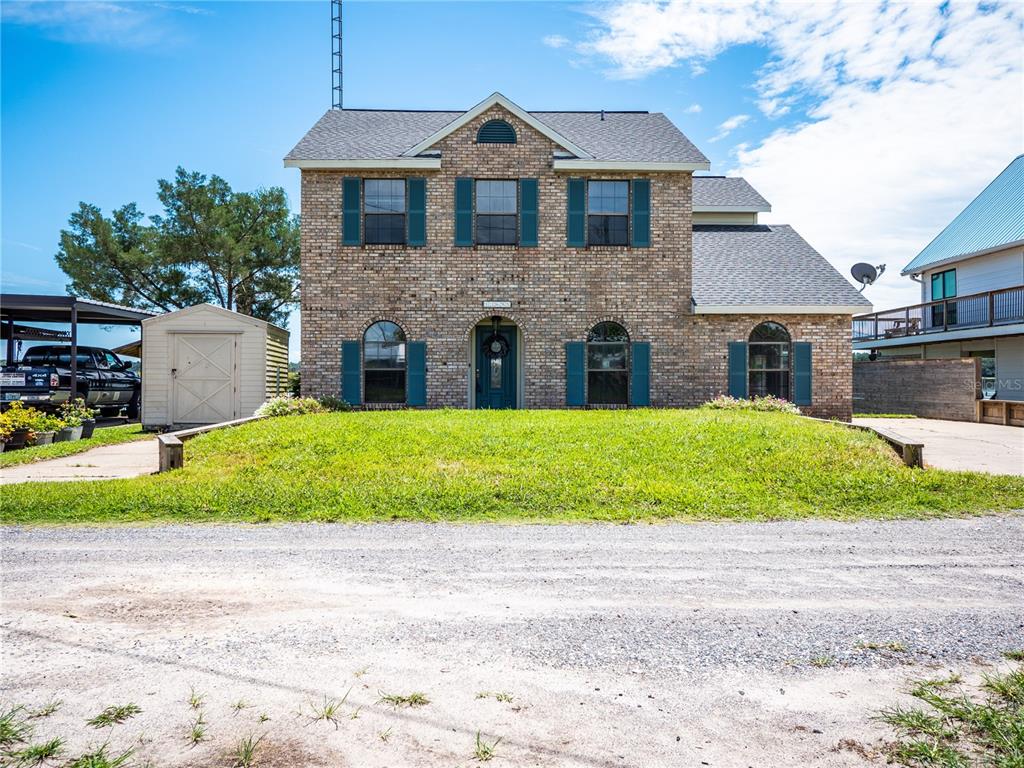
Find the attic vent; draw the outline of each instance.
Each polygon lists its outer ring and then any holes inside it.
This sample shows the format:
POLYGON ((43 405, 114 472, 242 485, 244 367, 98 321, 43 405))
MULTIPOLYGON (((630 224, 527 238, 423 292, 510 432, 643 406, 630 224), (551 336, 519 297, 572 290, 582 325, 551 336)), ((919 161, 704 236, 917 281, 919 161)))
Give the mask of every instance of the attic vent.
POLYGON ((482 125, 478 131, 477 138, 477 144, 515 144, 517 140, 516 134, 514 129, 510 124, 503 120, 495 119, 487 122, 482 125))

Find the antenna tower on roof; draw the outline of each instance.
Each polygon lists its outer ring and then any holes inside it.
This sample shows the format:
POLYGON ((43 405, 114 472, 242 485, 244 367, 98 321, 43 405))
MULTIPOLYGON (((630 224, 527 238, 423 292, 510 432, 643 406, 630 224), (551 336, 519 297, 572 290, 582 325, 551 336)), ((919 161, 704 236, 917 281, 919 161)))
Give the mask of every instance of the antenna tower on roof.
POLYGON ((332 55, 332 109, 343 109, 342 30, 342 0, 331 0, 332 55))

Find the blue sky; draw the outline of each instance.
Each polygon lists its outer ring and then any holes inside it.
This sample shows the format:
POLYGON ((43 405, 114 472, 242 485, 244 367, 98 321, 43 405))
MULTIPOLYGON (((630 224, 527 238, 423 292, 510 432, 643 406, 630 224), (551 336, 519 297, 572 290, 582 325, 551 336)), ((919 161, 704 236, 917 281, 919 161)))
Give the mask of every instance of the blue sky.
MULTIPOLYGON (((712 160, 712 172, 743 172, 775 206, 774 220, 793 224, 845 274, 853 260, 889 261, 888 283, 873 298, 882 306, 915 295, 898 272, 1023 146, 1020 106, 1020 6, 970 6, 951 17, 937 3, 893 19, 891 4, 790 9, 770 3, 702 5, 680 0, 612 4, 463 2, 345 3, 345 105, 352 107, 466 109, 497 89, 528 109, 645 109, 665 112, 712 160), (971 111, 1008 103, 997 120, 970 119, 971 111), (976 60, 935 50, 936 39, 952 47, 970 46, 976 60), (951 144, 972 149, 938 165, 927 150, 946 155, 951 144), (954 97, 967 103, 952 115, 947 101, 954 97)), ((2 284, 8 292, 63 292, 64 277, 53 261, 60 230, 81 200, 107 211, 132 200, 148 213, 158 213, 156 179, 171 177, 176 166, 224 176, 236 189, 283 185, 295 210, 299 209, 299 171, 283 168, 281 158, 331 103, 329 2, 111 3, 5 2, 2 29, 2 284)), ((130 337, 119 332, 101 337, 112 345, 130 337)), ((292 321, 294 358, 299 323, 292 321)))

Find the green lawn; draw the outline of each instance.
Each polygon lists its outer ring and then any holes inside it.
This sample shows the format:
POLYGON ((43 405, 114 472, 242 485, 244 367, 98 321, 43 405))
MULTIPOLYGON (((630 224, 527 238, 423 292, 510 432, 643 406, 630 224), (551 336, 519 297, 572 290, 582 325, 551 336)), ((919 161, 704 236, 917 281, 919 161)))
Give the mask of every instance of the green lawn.
POLYGON ((0 468, 14 465, 30 463, 81 453, 95 447, 110 445, 155 437, 151 434, 144 433, 139 423, 118 426, 99 428, 94 431, 93 437, 87 440, 68 441, 7 452, 0 453, 0 468))
POLYGON ((337 413, 269 419, 205 435, 186 443, 186 467, 182 471, 130 480, 9 486, 3 490, 2 522, 221 521, 519 520, 524 521, 764 520, 769 519, 930 516, 1024 508, 1024 479, 905 468, 886 445, 871 434, 785 414, 694 410, 630 410, 626 411, 422 411, 337 413))

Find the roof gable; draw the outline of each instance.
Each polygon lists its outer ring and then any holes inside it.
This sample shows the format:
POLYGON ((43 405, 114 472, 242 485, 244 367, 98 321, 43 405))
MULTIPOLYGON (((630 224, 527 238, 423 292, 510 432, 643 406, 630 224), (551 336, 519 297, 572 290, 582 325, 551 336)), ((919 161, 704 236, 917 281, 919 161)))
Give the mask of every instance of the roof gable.
POLYGON ((902 274, 916 274, 930 267, 953 262, 1024 242, 1024 154, 1016 158, 902 270, 902 274))
POLYGON ((402 153, 406 157, 414 157, 425 151, 495 106, 501 107, 576 157, 584 159, 593 159, 592 155, 496 91, 479 103, 402 153))

